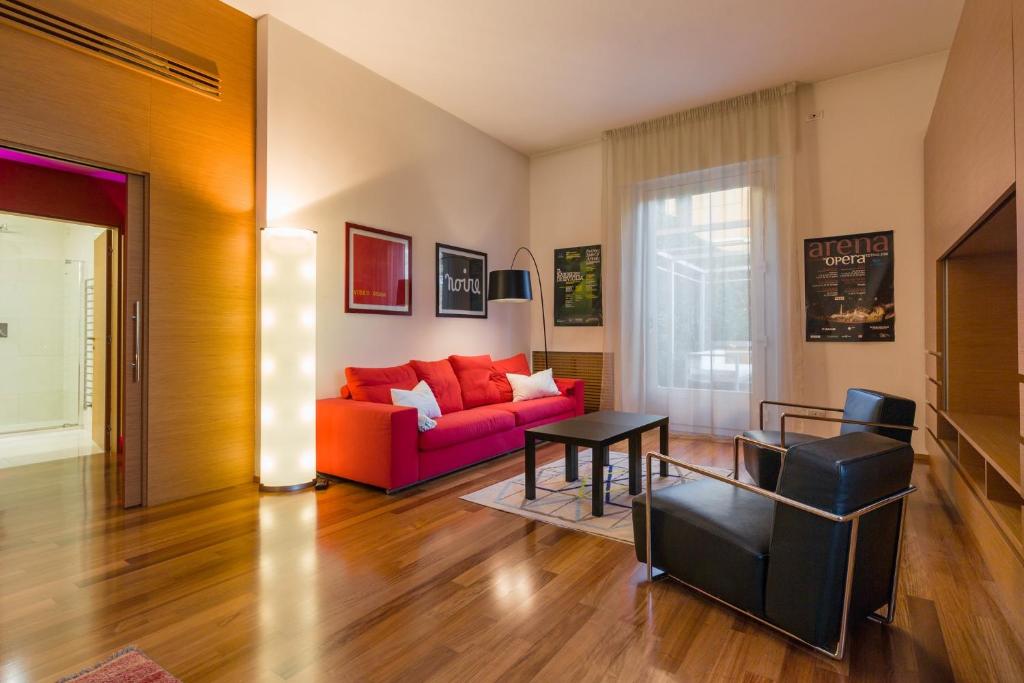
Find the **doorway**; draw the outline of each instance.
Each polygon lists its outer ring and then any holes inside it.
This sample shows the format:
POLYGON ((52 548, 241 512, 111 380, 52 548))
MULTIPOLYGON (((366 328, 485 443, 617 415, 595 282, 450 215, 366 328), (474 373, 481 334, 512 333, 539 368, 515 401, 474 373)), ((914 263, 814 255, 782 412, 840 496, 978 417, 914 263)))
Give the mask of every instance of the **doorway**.
POLYGON ((111 229, 0 212, 0 376, 6 377, 0 388, 0 468, 69 457, 84 456, 107 451, 109 439, 108 395, 112 385, 105 369, 112 366, 109 345, 109 285, 114 284, 107 252, 112 248, 111 229))
POLYGON ((145 178, 0 146, 0 378, 0 480, 10 468, 38 468, 30 471, 56 472, 61 460, 89 471, 102 472, 111 493, 109 503, 128 507, 145 503, 144 400, 144 306, 145 178))

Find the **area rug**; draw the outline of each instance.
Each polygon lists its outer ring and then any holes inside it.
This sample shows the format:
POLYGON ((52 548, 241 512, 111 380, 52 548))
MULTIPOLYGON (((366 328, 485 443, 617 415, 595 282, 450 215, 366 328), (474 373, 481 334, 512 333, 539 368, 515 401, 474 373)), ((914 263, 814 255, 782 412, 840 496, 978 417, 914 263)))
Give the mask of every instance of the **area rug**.
MULTIPOLYGON (((609 455, 610 466, 605 468, 605 491, 604 516, 594 517, 591 513, 592 489, 592 450, 580 450, 579 455, 579 481, 565 482, 565 463, 563 458, 537 468, 537 494, 535 500, 525 500, 525 474, 521 474, 466 495, 461 499, 555 525, 597 535, 630 544, 634 542, 631 515, 631 496, 628 491, 628 454, 611 451, 609 455)), ((668 477, 660 477, 656 465, 651 479, 654 490, 683 484, 699 479, 701 475, 672 466, 668 477)), ((718 468, 708 468, 722 474, 730 474, 729 470, 718 468)))
POLYGON ((59 683, 75 682, 80 683, 180 683, 180 681, 149 658, 136 647, 130 646, 119 651, 106 660, 90 668, 71 676, 60 679, 59 683))

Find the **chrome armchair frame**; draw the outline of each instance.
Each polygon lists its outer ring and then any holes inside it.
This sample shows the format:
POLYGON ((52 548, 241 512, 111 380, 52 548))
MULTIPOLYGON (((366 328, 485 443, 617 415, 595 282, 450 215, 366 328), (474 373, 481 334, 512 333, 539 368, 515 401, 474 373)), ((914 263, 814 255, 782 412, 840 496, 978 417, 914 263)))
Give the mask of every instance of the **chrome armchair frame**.
POLYGON ((919 427, 913 426, 899 425, 868 421, 864 421, 844 418, 836 418, 824 416, 819 416, 795 413, 783 413, 780 419, 780 445, 783 449, 787 449, 785 440, 786 434, 786 419, 806 419, 825 422, 866 426, 879 428, 900 430, 907 431, 917 431, 919 427))
MULTIPOLYGON (((723 475, 704 467, 680 461, 654 451, 646 453, 645 464, 645 510, 646 576, 649 583, 669 576, 692 589, 834 659, 841 660, 845 655, 860 518, 866 514, 902 500, 917 490, 912 484, 902 491, 843 515, 834 514, 781 495, 723 475), (656 459, 663 463, 669 463, 688 470, 833 522, 851 524, 840 628, 840 634, 834 652, 815 645, 756 615, 735 606, 680 579, 654 567, 651 518, 652 504, 652 463, 656 459)), ((894 561, 893 576, 889 599, 884 615, 872 614, 869 618, 884 624, 891 624, 894 619, 907 502, 903 502, 899 515, 897 546, 894 561)), ((733 443, 737 454, 741 440, 784 453, 783 449, 738 435, 733 443)))
POLYGON ((843 413, 845 409, 819 406, 771 400, 761 400, 759 406, 759 429, 764 431, 764 409, 766 405, 772 405, 786 407, 791 407, 808 410, 818 410, 828 412, 834 412, 843 413))
MULTIPOLYGON (((832 418, 822 415, 809 415, 805 413, 783 413, 779 420, 779 446, 740 435, 736 436, 732 445, 732 478, 739 481, 739 442, 752 443, 769 451, 773 451, 784 459, 788 448, 785 444, 785 420, 815 420, 819 422, 830 422, 847 425, 860 425, 864 427, 877 427, 881 429, 901 429, 905 431, 918 431, 917 427, 902 425, 891 425, 884 422, 865 422, 861 420, 851 420, 847 418, 832 418)), ((807 411, 824 411, 828 413, 844 413, 844 408, 828 408, 823 405, 810 405, 806 403, 793 403, 782 400, 762 400, 758 409, 758 428, 764 431, 765 425, 765 405, 780 405, 784 408, 797 408, 807 411)))

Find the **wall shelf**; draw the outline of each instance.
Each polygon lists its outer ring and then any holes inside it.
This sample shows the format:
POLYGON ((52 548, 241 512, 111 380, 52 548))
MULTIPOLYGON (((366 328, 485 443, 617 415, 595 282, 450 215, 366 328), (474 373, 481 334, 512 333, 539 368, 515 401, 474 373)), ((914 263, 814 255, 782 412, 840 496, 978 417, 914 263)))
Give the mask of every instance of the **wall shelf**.
POLYGON ((971 445, 970 441, 961 433, 959 437, 958 450, 958 459, 964 471, 975 488, 981 492, 985 492, 986 480, 986 467, 987 465, 985 457, 971 445))
MULTIPOLYGON (((1011 485, 983 454, 960 432, 955 440, 940 437, 929 428, 928 435, 953 465, 969 488, 1020 559, 1024 563, 1024 498, 1018 490, 1019 484, 1011 485)), ((944 414, 939 414, 940 431, 954 428, 944 414)))
MULTIPOLYGON (((967 443, 995 470, 995 474, 1004 480, 1021 495, 1024 495, 1024 486, 1021 482, 1021 478, 1018 418, 999 415, 984 415, 959 412, 942 412, 941 414, 967 443)), ((959 451, 963 452, 962 445, 959 451)))
POLYGON ((992 521, 1020 558, 1024 558, 1024 484, 1022 466, 1018 327, 1016 197, 1013 189, 938 263, 941 280, 938 317, 942 356, 935 356, 934 373, 929 373, 932 436, 992 521))
POLYGON ((1021 512, 1024 505, 1024 498, 1014 489, 1007 487, 1001 478, 994 478, 989 481, 987 488, 988 503, 995 513, 996 521, 1004 527, 1004 531, 1020 543, 1024 542, 1024 513, 1021 512))

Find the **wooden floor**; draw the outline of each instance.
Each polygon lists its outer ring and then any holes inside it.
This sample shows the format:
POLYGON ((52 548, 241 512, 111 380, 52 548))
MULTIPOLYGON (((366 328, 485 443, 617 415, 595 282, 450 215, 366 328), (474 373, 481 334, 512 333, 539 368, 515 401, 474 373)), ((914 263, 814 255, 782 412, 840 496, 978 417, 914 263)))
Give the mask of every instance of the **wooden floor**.
MULTIPOLYGON (((135 644, 182 680, 483 681, 717 680, 726 681, 1014 681, 1024 672, 1021 635, 1012 633, 988 587, 989 581, 972 542, 928 479, 928 465, 918 464, 914 478, 921 489, 910 506, 897 620, 892 628, 866 622, 853 630, 850 657, 841 664, 815 654, 669 581, 647 587, 631 546, 550 526, 459 500, 459 496, 521 471, 521 452, 390 497, 357 485, 333 485, 326 493, 260 494, 250 485, 156 508, 124 512, 107 503, 113 490, 101 455, 0 471, 0 681, 45 681, 82 668, 127 644, 135 644)), ((726 445, 673 439, 672 453, 703 464, 732 465, 726 445)), ((539 452, 541 461, 559 457, 560 451, 550 445, 539 452)))

